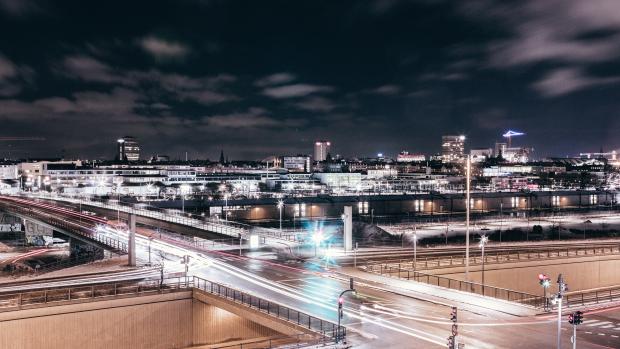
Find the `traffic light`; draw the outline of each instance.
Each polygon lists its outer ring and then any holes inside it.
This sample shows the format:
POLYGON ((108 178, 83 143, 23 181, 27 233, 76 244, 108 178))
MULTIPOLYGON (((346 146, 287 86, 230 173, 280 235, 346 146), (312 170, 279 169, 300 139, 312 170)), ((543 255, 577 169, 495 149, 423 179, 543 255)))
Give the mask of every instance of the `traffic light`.
POLYGON ((538 275, 539 283, 542 286, 546 288, 550 286, 550 279, 546 274, 542 274, 542 273, 538 275))
POLYGON ((339 297, 338 302, 338 312, 339 318, 343 318, 343 307, 344 299, 343 297, 339 297))
POLYGON ((456 307, 452 307, 450 320, 455 323, 457 322, 457 309, 456 307))
POLYGON ((581 311, 576 311, 574 314, 574 318, 573 320, 575 325, 578 325, 582 323, 583 321, 583 312, 581 311))
POLYGON ((453 336, 449 336, 448 339, 448 349, 454 349, 454 338, 453 336))
POLYGON ((350 288, 348 289, 353 290, 354 290, 354 279, 352 278, 350 278, 350 288))
POLYGON ((574 313, 570 313, 572 314, 569 314, 568 319, 569 324, 573 324, 575 323, 574 320, 574 313))

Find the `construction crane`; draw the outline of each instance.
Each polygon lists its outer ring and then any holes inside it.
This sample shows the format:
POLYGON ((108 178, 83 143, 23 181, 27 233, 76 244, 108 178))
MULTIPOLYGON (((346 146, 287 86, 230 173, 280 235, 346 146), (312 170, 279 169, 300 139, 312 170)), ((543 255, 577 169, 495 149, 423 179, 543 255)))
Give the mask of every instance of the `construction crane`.
POLYGON ((505 137, 503 138, 507 138, 507 147, 510 148, 511 146, 511 141, 512 137, 525 135, 525 133, 523 132, 509 130, 501 136, 505 137))

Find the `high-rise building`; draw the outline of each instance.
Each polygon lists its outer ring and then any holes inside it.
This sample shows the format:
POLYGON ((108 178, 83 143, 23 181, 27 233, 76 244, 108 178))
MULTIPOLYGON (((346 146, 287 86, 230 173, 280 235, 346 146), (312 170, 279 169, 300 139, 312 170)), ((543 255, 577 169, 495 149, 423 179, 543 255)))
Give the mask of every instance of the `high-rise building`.
POLYGON ((443 135, 442 138, 442 160, 445 162, 460 162, 464 160, 464 145, 466 137, 462 135, 443 135))
POLYGON ((314 147, 314 161, 323 161, 327 160, 327 156, 330 151, 331 143, 328 141, 323 141, 325 140, 321 141, 316 141, 314 147))
POLYGON ((126 136, 117 140, 118 145, 118 156, 119 160, 124 161, 138 161, 140 157, 140 147, 138 142, 136 138, 130 136, 126 136))

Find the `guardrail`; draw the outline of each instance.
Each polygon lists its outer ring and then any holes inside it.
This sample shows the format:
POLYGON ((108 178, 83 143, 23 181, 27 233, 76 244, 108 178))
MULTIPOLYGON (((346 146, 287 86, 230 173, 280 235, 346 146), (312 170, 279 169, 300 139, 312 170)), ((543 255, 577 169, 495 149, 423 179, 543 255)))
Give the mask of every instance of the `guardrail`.
POLYGON ((368 265, 366 270, 379 275, 393 277, 404 280, 411 280, 428 284, 466 292, 514 302, 538 308, 544 307, 545 303, 545 298, 541 296, 526 293, 477 283, 459 280, 398 268, 385 265, 368 265))
MULTIPOLYGON (((611 255, 620 254, 620 244, 610 246, 574 247, 551 248, 547 250, 533 251, 486 251, 484 257, 484 264, 495 264, 510 263, 533 260, 538 260, 585 257, 590 256, 611 255)), ((456 267, 465 266, 466 259, 464 255, 451 256, 425 257, 418 257, 414 263, 413 259, 398 259, 378 261, 367 260, 365 265, 379 264, 390 265, 413 270, 423 270, 439 268, 456 267)), ((470 254, 470 265, 483 265, 482 256, 475 251, 474 254, 470 254)))
POLYGON ((133 213, 137 215, 152 218, 159 220, 183 225, 224 235, 235 237, 243 236, 244 238, 249 239, 249 235, 254 234, 265 237, 289 241, 296 241, 296 235, 275 229, 270 229, 261 227, 257 227, 233 221, 217 219, 198 215, 186 214, 180 212, 177 214, 171 214, 155 207, 149 206, 138 206, 141 204, 110 202, 112 201, 94 200, 91 199, 87 200, 56 196, 33 196, 31 197, 44 199, 62 201, 114 210, 126 213, 133 213))
POLYGON ((620 301, 620 287, 615 287, 602 290, 588 291, 573 293, 564 295, 564 305, 568 307, 579 306, 583 306, 591 304, 596 304, 604 302, 620 301))
POLYGON ((197 289, 258 311, 262 313, 307 329, 312 332, 319 334, 322 338, 332 340, 339 334, 342 339, 346 334, 346 328, 329 321, 321 319, 263 298, 217 283, 196 276, 134 282, 130 281, 44 289, 39 290, 0 294, 0 311, 11 311, 70 302, 90 301, 121 296, 135 296, 197 289))
POLYGON ((96 232, 94 228, 88 230, 83 226, 71 223, 65 220, 59 219, 29 207, 23 207, 18 205, 8 204, 4 202, 0 202, 0 208, 1 208, 8 212, 28 217, 41 222, 66 231, 66 232, 81 236, 87 239, 95 241, 110 248, 114 252, 120 254, 127 254, 127 243, 96 232))
POLYGON ((241 304, 272 316, 303 327, 314 332, 320 333, 323 337, 334 338, 339 334, 342 339, 346 334, 346 328, 342 326, 338 327, 335 323, 318 318, 288 307, 261 298, 242 291, 238 290, 194 276, 194 287, 209 293, 231 300, 236 303, 241 304))
POLYGON ((0 312, 5 311, 11 311, 43 306, 56 305, 63 302, 67 302, 90 301, 94 300, 121 296, 142 295, 153 293, 163 293, 176 291, 190 289, 192 284, 191 279, 185 278, 171 278, 162 280, 134 282, 129 281, 123 282, 106 283, 80 286, 57 288, 53 288, 15 293, 0 294, 0 312))

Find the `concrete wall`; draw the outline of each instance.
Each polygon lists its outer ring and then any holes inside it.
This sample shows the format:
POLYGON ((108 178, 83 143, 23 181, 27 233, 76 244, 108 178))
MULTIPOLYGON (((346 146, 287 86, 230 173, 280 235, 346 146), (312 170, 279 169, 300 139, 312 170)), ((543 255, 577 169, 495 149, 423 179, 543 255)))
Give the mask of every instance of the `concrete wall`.
MULTIPOLYGON (((537 276, 541 273, 547 274, 553 280, 550 290, 557 291, 556 279, 561 272, 569 286, 569 292, 620 285, 620 256, 601 256, 599 257, 586 257, 539 261, 499 264, 487 264, 485 268, 485 284, 533 294, 542 294, 542 289, 538 282, 537 276)), ((431 270, 423 272, 460 280, 464 280, 464 268, 447 268, 431 270)), ((481 266, 477 265, 470 268, 470 280, 481 283, 481 266)))
POLYGON ((229 341, 240 341, 281 335, 274 330, 193 297, 193 293, 189 291, 168 294, 116 299, 103 301, 67 304, 0 313, 0 348, 23 349, 55 348, 62 349, 142 349, 153 349, 184 348, 199 345, 214 344, 229 341))

